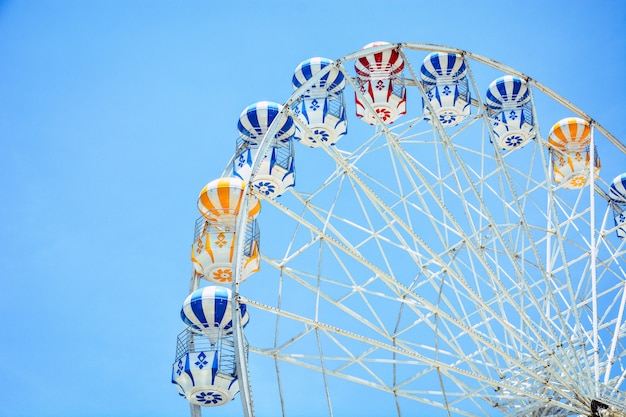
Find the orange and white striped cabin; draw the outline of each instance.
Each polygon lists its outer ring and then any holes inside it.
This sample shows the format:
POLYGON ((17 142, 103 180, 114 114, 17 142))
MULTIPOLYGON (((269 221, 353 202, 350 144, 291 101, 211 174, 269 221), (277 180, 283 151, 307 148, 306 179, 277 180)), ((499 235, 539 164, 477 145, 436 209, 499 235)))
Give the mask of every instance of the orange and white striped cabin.
POLYGON ((554 124, 549 134, 548 139, 550 144, 557 149, 563 152, 581 151, 590 144, 591 136, 591 129, 589 123, 583 119, 575 117, 569 117, 561 120, 554 124))
MULTIPOLYGON (((209 182, 201 191, 198 198, 198 208, 202 216, 213 223, 218 223, 228 227, 234 226, 237 216, 239 215, 244 194, 245 186, 245 182, 239 178, 231 177, 224 177, 209 182)), ((251 219, 255 218, 260 211, 261 205, 257 197, 251 194, 248 203, 248 211, 247 216, 251 219)))

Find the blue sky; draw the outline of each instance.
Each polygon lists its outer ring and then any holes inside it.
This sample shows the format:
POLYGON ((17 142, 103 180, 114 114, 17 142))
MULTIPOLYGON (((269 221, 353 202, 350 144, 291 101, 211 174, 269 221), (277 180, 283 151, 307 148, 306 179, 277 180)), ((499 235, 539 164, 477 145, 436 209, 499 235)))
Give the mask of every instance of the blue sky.
MULTIPOLYGON (((0 186, 3 196, 0 206, 0 344, 0 416, 182 416, 189 410, 169 381, 176 336, 183 326, 177 313, 187 293, 190 265, 189 256, 198 191, 210 180, 219 176, 233 152, 237 118, 244 107, 259 100, 285 101, 291 93, 290 78, 298 62, 313 56, 339 58, 373 41, 434 43, 460 48, 494 59, 521 71, 548 86, 593 117, 624 142, 624 116, 626 49, 626 4, 622 1, 451 1, 447 2, 401 1, 390 3, 369 1, 257 2, 76 0, 6 1, 0 1, 0 186)), ((238 415, 234 405, 227 412, 238 415)))

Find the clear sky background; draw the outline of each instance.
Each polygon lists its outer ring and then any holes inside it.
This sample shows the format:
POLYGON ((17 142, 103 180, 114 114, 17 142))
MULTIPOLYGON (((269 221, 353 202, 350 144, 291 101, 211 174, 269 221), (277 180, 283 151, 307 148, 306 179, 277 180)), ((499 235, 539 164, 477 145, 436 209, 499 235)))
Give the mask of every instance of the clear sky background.
MULTIPOLYGON (((434 43, 465 49, 494 59, 519 70, 553 89, 593 117, 624 142, 625 137, 626 2, 619 0, 559 1, 541 0, 519 1, 281 1, 47 0, 17 1, 3 0, 0 9, 0 416, 185 416, 189 409, 169 381, 176 336, 183 326, 178 313, 187 292, 191 265, 189 259, 198 192, 208 181, 219 176, 233 152, 237 118, 245 106, 260 100, 285 101, 291 93, 290 77, 297 64, 313 55, 337 59, 373 41, 434 43)), ((238 415, 239 400, 230 408, 210 415, 238 415)))

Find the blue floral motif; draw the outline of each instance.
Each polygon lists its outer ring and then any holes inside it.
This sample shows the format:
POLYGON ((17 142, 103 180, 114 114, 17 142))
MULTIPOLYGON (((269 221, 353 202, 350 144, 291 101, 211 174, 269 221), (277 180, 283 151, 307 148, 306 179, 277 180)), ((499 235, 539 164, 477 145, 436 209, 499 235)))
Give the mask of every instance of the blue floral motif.
POLYGON ((195 362, 195 366, 196 365, 201 369, 208 364, 208 361, 206 361, 206 356, 203 351, 198 356, 198 361, 195 362))
POLYGON ((238 158, 238 167, 241 168, 245 163, 245 159, 242 153, 238 158))
POLYGON ((254 186, 259 192, 264 194, 267 196, 274 193, 275 191, 275 187, 272 183, 268 182, 259 182, 255 184, 254 185, 254 186))
POLYGON ((320 108, 319 101, 318 103, 317 99, 313 99, 311 102, 310 109, 314 111, 315 111, 320 108))
POLYGON ((206 404, 216 404, 224 401, 221 394, 210 391, 206 392, 201 392, 195 396, 198 403, 199 402, 206 404))
POLYGON ((176 372, 179 377, 182 374, 184 367, 182 360, 183 359, 179 359, 179 360, 177 364, 177 370, 176 372))
POLYGON ((516 120, 518 118, 517 113, 513 110, 511 111, 510 111, 509 115, 509 119, 512 120, 516 120))
POLYGON ((431 101, 434 96, 432 92, 432 90, 430 90, 427 92, 427 96, 430 102, 430 99, 431 101))
POLYGON ((323 142, 327 142, 330 136, 327 131, 323 130, 315 129, 313 132, 316 136, 318 138, 323 142))
POLYGON ((451 124, 455 122, 456 121, 456 117, 454 115, 447 113, 446 113, 439 116, 439 119, 442 124, 451 124))
POLYGON ((505 142, 507 146, 511 147, 515 147, 520 145, 521 144, 523 140, 521 136, 517 135, 513 135, 508 137, 507 137, 505 142))
POLYGON ((451 94, 451 90, 449 86, 445 85, 442 91, 442 94, 446 95, 446 96, 451 94))

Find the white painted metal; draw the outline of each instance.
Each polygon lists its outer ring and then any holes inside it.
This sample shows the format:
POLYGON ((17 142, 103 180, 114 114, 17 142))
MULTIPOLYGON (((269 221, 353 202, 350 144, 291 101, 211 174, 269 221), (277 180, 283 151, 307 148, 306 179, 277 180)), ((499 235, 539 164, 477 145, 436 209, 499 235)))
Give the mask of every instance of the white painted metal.
MULTIPOLYGON (((594 181, 592 165, 589 183, 579 190, 565 190, 552 182, 548 144, 541 135, 523 149, 505 152, 492 146, 490 126, 482 100, 487 85, 478 81, 473 68, 482 66, 526 79, 530 87, 536 131, 557 121, 541 115, 542 100, 555 102, 592 124, 592 145, 604 146, 600 153, 616 153, 626 162, 626 146, 587 115, 551 90, 518 71, 468 51, 427 44, 398 44, 374 49, 401 48, 414 98, 424 95, 413 55, 434 51, 458 53, 467 60, 474 105, 472 117, 455 129, 447 130, 436 118, 428 125, 416 111, 388 126, 381 122, 351 141, 346 137, 334 147, 313 150, 300 148, 296 156, 323 161, 315 170, 298 169, 296 187, 278 201, 260 196, 263 206, 281 214, 280 229, 293 225, 292 237, 280 242, 267 237, 261 215, 263 268, 279 276, 272 301, 258 300, 246 288, 255 284, 256 276, 242 284, 236 273, 232 292, 252 310, 276 315, 274 323, 263 323, 264 328, 273 328, 271 345, 259 346, 249 339, 251 353, 274 358, 281 413, 288 414, 283 390, 288 378, 280 369, 282 362, 321 372, 328 413, 333 416, 335 405, 330 379, 337 378, 385 392, 394 399, 397 414, 415 415, 414 409, 407 409, 406 398, 422 405, 426 415, 439 408, 446 415, 592 415, 599 405, 618 417, 626 407, 626 245, 612 230, 603 177, 594 181), (312 301, 310 311, 293 304, 299 298, 312 301), (393 315, 380 306, 395 306, 393 315), (315 178, 303 177, 303 172, 319 175, 315 178), (315 341, 304 349, 305 340, 315 341)), ((242 404, 245 417, 255 416, 252 398, 255 376, 249 375, 239 314, 233 314, 242 404)), ((358 95, 349 66, 366 52, 358 51, 335 61, 358 95)), ((285 117, 304 90, 323 75, 323 71, 297 90, 283 106, 285 117)), ((255 168, 266 153, 275 129, 270 128, 255 160, 255 168)), ((349 129, 364 131, 360 121, 351 118, 349 129)), ((237 246, 240 261, 243 232, 237 246)), ((301 130, 308 129, 294 116, 301 130)), ((237 226, 245 229, 245 218, 237 226)))

